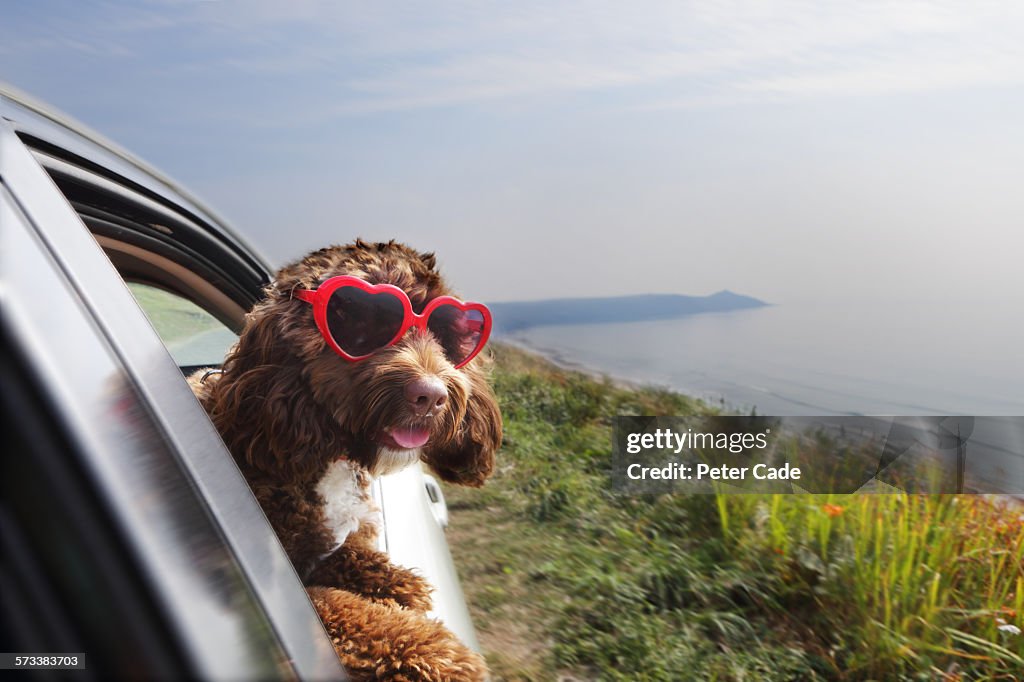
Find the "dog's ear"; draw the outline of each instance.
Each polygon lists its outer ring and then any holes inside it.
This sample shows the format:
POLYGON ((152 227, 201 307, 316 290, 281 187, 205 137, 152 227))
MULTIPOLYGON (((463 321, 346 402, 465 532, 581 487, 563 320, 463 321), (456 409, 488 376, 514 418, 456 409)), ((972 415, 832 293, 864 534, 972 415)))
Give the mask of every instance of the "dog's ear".
POLYGON ((496 397, 487 382, 485 373, 475 368, 467 371, 471 386, 471 393, 464 418, 455 437, 451 441, 426 450, 422 458, 443 480, 453 483, 475 487, 482 486, 493 470, 496 452, 502 441, 502 419, 496 397))
POLYGON ((314 400, 301 374, 301 364, 283 348, 279 340, 280 332, 273 308, 280 302, 252 312, 237 344, 229 353, 224 365, 224 374, 213 378, 211 390, 197 394, 233 455, 260 470, 278 477, 302 475, 315 469, 323 451, 340 451, 339 435, 330 418, 314 400))

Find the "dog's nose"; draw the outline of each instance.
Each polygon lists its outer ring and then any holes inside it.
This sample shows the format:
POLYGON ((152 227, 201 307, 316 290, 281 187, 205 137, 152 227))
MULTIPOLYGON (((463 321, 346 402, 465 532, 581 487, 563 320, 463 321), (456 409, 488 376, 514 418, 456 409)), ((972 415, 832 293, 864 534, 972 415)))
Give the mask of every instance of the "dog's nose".
POLYGON ((448 395, 446 387, 443 381, 436 377, 425 377, 414 380, 405 386, 405 396, 411 408, 417 416, 431 416, 440 412, 446 404, 448 395))

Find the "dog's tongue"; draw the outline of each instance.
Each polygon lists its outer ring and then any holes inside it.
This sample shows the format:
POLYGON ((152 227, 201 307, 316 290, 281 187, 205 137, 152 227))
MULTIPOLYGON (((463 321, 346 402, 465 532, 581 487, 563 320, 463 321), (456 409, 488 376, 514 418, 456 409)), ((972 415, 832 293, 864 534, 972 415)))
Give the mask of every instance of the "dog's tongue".
POLYGON ((396 428, 390 431, 391 438, 402 448, 411 449, 419 447, 425 444, 429 438, 429 430, 424 428, 396 428))

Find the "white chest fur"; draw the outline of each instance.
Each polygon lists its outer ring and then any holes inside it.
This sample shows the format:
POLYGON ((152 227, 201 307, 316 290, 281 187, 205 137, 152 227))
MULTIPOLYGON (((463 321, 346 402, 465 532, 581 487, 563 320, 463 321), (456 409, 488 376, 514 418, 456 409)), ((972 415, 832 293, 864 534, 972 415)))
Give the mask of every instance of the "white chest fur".
POLYGON ((370 524, 380 528, 382 519, 379 510, 371 497, 369 487, 369 479, 365 471, 348 460, 338 460, 330 464, 315 489, 323 500, 323 512, 326 526, 333 533, 335 545, 323 556, 328 555, 343 544, 349 534, 356 531, 362 524, 370 524))

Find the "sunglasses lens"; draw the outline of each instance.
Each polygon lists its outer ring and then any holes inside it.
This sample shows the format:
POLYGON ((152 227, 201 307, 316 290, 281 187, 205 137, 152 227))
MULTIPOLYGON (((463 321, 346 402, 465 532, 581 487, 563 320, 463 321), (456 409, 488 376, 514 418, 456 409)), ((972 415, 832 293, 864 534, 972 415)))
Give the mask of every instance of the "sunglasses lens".
POLYGON ((441 344, 449 360, 455 365, 462 363, 478 349, 484 339, 483 334, 485 325, 483 312, 475 309, 464 310, 456 306, 444 304, 434 309, 427 322, 427 327, 441 344))
POLYGON ((371 293, 352 286, 343 286, 333 292, 327 305, 327 325, 336 344, 349 355, 358 356, 366 355, 385 346, 397 335, 404 321, 404 311, 401 301, 391 293, 371 293))

